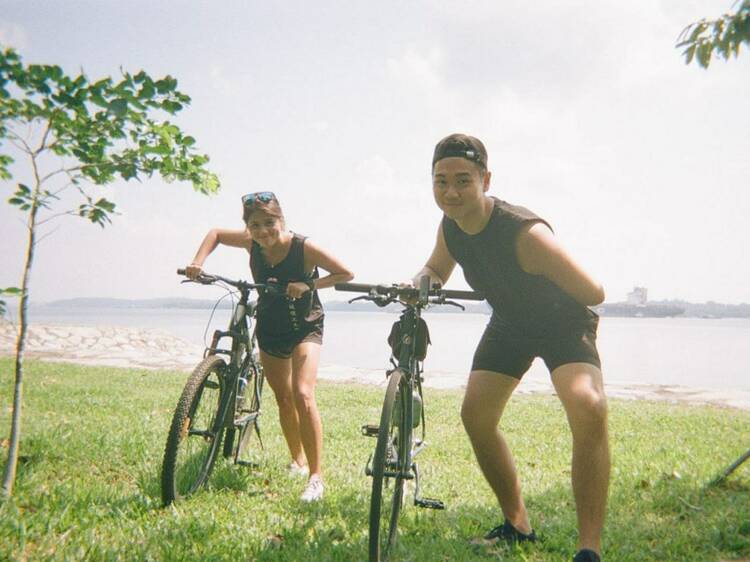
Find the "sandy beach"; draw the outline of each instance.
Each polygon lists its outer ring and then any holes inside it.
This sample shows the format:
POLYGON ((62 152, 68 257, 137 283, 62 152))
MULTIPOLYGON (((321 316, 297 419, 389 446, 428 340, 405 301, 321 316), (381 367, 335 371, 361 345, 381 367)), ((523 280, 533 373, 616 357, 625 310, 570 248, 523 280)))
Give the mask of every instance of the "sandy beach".
MULTIPOLYGON (((68 362, 82 364, 144 369, 190 371, 203 354, 203 347, 183 340, 163 331, 110 326, 92 327, 56 325, 32 325, 29 330, 26 349, 26 357, 50 361, 68 362)), ((740 390, 721 391, 673 385, 661 385, 632 383, 626 384, 609 383, 605 381, 608 396, 614 398, 664 401, 672 403, 701 404, 750 410, 750 391, 740 390)), ((383 385, 385 381, 384 370, 361 369, 331 364, 322 364, 318 373, 321 380, 383 385)), ((436 388, 461 388, 465 374, 431 369, 424 386, 436 388)), ((14 355, 16 335, 15 326, 4 320, 0 325, 0 356, 14 355)), ((554 388, 548 383, 524 381, 517 392, 523 394, 539 393, 552 394, 554 388)))

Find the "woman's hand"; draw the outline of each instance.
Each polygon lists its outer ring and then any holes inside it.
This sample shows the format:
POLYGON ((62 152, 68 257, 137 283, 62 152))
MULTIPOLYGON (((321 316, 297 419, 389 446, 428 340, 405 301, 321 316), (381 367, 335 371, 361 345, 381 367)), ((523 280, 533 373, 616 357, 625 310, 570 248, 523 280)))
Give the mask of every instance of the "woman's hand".
POLYGON ((191 263, 190 265, 186 266, 185 271, 186 269, 186 276, 190 279, 194 280, 203 273, 202 268, 199 264, 191 263))
POLYGON ((287 286, 287 296, 293 299, 297 299, 303 296, 306 292, 310 291, 310 287, 306 283, 302 282, 290 282, 287 286))

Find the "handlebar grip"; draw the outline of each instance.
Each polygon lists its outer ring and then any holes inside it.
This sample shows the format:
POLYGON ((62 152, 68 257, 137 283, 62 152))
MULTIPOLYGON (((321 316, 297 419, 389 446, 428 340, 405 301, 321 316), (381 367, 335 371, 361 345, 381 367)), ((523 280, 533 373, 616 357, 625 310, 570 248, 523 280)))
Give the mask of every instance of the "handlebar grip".
POLYGON ((178 268, 180 269, 177 269, 177 274, 180 275, 186 275, 186 269, 182 268, 178 268))
POLYGON ((376 285, 355 283, 339 283, 335 285, 335 289, 339 291, 357 292, 368 293, 373 289, 377 287, 376 285))
POLYGON ((444 290, 442 292, 446 298, 452 299, 467 300, 471 300, 480 301, 485 300, 485 296, 481 293, 470 291, 444 290))

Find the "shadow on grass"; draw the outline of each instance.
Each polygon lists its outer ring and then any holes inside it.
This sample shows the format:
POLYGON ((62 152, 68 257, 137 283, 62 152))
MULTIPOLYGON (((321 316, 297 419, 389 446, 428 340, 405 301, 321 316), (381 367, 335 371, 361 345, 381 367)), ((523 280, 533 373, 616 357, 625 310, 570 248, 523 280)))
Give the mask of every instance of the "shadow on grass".
MULTIPOLYGON (((200 489, 193 496, 206 492, 232 491, 244 494, 252 497, 264 494, 270 482, 266 472, 268 468, 264 462, 253 466, 243 466, 235 464, 231 459, 226 459, 220 456, 215 462, 207 485, 200 489)), ((150 470, 142 470, 136 478, 136 483, 143 493, 154 501, 157 506, 161 506, 162 499, 161 466, 159 464, 158 471, 150 470)), ((180 501, 191 501, 189 497, 180 501)))

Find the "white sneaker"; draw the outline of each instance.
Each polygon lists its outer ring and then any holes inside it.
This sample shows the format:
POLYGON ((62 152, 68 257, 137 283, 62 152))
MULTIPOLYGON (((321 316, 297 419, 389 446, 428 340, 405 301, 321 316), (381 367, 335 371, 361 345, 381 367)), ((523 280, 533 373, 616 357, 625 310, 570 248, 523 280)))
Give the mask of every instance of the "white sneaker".
POLYGON ((295 462, 296 461, 292 461, 288 466, 288 475, 292 477, 305 476, 309 475, 309 465, 300 465, 295 462))
POLYGON ((324 490, 324 485, 319 475, 313 475, 308 481, 306 486, 300 498, 304 502, 314 502, 322 499, 324 490))

